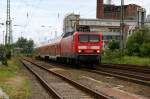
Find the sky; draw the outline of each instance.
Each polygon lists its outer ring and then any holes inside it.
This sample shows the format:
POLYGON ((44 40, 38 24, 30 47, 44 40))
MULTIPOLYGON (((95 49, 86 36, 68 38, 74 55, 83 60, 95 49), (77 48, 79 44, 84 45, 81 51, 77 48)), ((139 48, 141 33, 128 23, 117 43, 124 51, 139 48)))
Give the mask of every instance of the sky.
MULTIPOLYGON (((82 18, 95 18, 96 16, 96 0, 10 0, 11 2, 11 16, 13 23, 12 27, 13 29, 13 37, 14 43, 17 39, 17 38, 22 36, 28 38, 28 39, 32 39, 38 44, 45 42, 46 42, 50 39, 55 38, 55 34, 56 32, 58 37, 59 36, 62 34, 63 18, 66 16, 64 15, 71 13, 80 14, 82 18)), ((136 4, 140 5, 146 9, 148 15, 150 13, 150 9, 149 4, 150 6, 150 0, 125 0, 125 4, 136 4)), ((0 23, 5 23, 6 19, 6 1, 8 0, 0 0, 0 23)), ((3 31, 5 31, 5 24, 4 26, 0 25, 0 43, 4 42, 3 41, 3 31)), ((112 3, 118 5, 120 4, 120 0, 112 0, 112 3)))

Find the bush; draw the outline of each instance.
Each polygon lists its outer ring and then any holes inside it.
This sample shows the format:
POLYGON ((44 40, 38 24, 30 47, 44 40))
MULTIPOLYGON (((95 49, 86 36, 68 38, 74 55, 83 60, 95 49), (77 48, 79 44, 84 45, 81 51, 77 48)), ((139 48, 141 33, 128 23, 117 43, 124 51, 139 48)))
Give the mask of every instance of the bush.
POLYGON ((138 56, 140 52, 139 47, 141 46, 137 43, 133 43, 132 47, 129 47, 128 49, 128 53, 129 55, 133 55, 138 56))
POLYGON ((11 59, 12 56, 11 51, 8 51, 6 54, 6 58, 9 59, 11 59))
POLYGON ((150 43, 144 43, 140 46, 140 50, 141 56, 146 56, 150 57, 150 43))
POLYGON ((111 50, 115 49, 119 49, 119 42, 115 40, 111 40, 108 45, 109 49, 113 49, 111 50))
POLYGON ((102 62, 105 63, 113 63, 120 62, 120 60, 122 56, 123 55, 125 54, 122 54, 121 50, 115 49, 117 50, 106 50, 104 54, 102 56, 102 62))

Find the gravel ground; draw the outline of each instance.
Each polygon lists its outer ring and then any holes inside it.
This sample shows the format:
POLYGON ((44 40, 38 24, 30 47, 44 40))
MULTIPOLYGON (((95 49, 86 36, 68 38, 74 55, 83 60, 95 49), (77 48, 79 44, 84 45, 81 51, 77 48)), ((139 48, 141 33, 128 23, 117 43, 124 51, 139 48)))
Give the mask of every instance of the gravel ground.
POLYGON ((49 73, 50 72, 46 72, 46 71, 36 67, 29 63, 32 69, 36 71, 47 83, 51 86, 65 99, 94 99, 94 97, 80 90, 66 82, 58 77, 54 75, 49 73))
MULTIPOLYGON (((47 66, 49 65, 43 65, 45 66, 51 70, 56 71, 68 77, 70 77, 75 80, 79 81, 79 82, 88 86, 96 90, 97 90, 103 87, 113 88, 113 89, 129 93, 129 94, 133 94, 141 97, 145 97, 150 98, 150 87, 145 86, 130 82, 118 79, 114 77, 105 76, 97 74, 84 71, 78 69, 74 69, 66 68, 65 69, 59 68, 54 68, 47 66)), ((40 62, 39 62, 37 63, 44 64, 40 62)))
POLYGON ((31 91, 31 95, 29 99, 54 99, 51 97, 50 96, 47 92, 46 90, 45 92, 45 90, 42 86, 37 80, 35 76, 30 73, 32 72, 30 72, 23 66, 22 65, 22 70, 25 76, 27 76, 30 81, 31 91))

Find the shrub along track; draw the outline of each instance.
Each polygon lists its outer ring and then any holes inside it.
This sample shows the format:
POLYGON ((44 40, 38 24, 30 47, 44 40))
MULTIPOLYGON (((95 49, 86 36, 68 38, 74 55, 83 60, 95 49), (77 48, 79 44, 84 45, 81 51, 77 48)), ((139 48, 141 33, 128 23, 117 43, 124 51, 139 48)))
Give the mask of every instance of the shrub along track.
POLYGON ((83 85, 78 83, 79 82, 73 81, 73 80, 62 75, 56 72, 49 70, 42 66, 37 64, 38 63, 33 63, 35 62, 30 60, 24 59, 21 60, 26 67, 39 79, 42 84, 52 96, 56 99, 72 98, 76 99, 74 98, 84 98, 93 99, 91 98, 96 99, 112 99, 112 97, 110 97, 104 94, 105 93, 100 93, 87 87, 83 85))

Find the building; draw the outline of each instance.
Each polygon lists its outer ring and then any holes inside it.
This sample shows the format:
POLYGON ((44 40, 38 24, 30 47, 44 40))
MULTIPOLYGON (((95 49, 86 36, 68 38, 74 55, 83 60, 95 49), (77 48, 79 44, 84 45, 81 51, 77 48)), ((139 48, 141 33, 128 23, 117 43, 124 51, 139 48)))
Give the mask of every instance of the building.
MULTIPOLYGON (((102 32, 103 34, 103 39, 105 43, 106 44, 107 44, 109 40, 113 39, 120 40, 120 20, 114 19, 90 19, 80 18, 80 15, 70 14, 66 16, 64 20, 64 28, 63 26, 64 31, 62 32, 66 33, 76 31, 85 31, 98 32, 102 32)), ((125 31, 124 35, 125 39, 132 34, 132 33, 137 26, 138 24, 139 23, 135 20, 125 20, 124 23, 125 21, 124 31, 125 31)))
POLYGON ((127 38, 130 36, 137 27, 139 28, 144 26, 146 19, 146 10, 140 6, 135 4, 131 4, 125 5, 123 7, 123 18, 125 23, 124 24, 123 34, 121 35, 120 31, 121 29, 120 23, 122 11, 121 13, 121 7, 122 9, 121 5, 119 5, 111 4, 111 0, 107 0, 106 4, 104 4, 104 0, 97 0, 97 13, 96 17, 97 21, 100 21, 102 23, 110 23, 102 27, 106 29, 105 33, 106 32, 108 35, 108 37, 104 35, 104 40, 106 37, 106 41, 107 41, 113 38, 113 36, 117 36, 117 38, 120 38, 121 40, 121 37, 118 37, 118 35, 121 36, 123 36, 123 42, 125 46, 126 44, 127 38), (111 34, 110 32, 111 30, 111 34))
MULTIPOLYGON (((122 6, 118 5, 111 4, 111 0, 108 0, 108 3, 106 4, 104 4, 104 0, 97 0, 97 13, 96 18, 99 19, 120 19, 121 15, 120 17, 121 13, 121 7, 122 6)), ((142 10, 144 9, 140 6, 135 4, 130 4, 128 5, 124 5, 124 19, 133 20, 137 20, 139 16, 139 12, 140 13, 144 12, 145 14, 145 10, 142 10)))
POLYGON ((95 19, 90 19, 80 18, 80 15, 72 14, 67 15, 64 20, 64 25, 63 32, 66 33, 76 31, 81 31, 79 30, 85 31, 102 32, 103 34, 103 39, 106 45, 107 45, 108 41, 112 39, 120 40, 123 35, 123 40, 125 46, 127 39, 133 32, 137 27, 141 27, 144 25, 146 17, 146 13, 145 9, 138 5, 133 4, 125 5, 124 6, 124 31, 122 35, 121 32, 120 20, 121 14, 121 6, 113 5, 111 4, 111 0, 108 0, 108 3, 106 4, 104 4, 103 0, 97 0, 97 14, 95 19))

